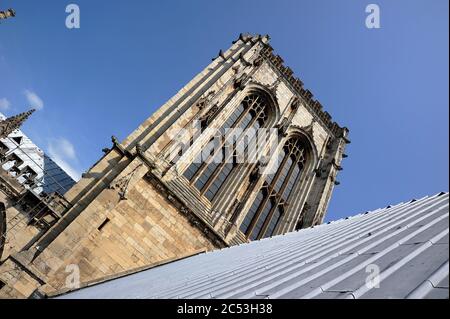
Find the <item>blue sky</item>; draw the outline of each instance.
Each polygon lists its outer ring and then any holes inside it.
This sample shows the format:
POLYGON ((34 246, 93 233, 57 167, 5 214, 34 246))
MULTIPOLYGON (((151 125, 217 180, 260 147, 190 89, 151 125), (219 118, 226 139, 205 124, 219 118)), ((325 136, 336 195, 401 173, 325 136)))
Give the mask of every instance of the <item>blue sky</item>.
POLYGON ((122 139, 207 65, 220 49, 227 49, 241 32, 269 34, 273 46, 338 123, 349 128, 352 142, 347 149, 349 156, 343 163, 344 170, 337 176, 342 185, 336 187, 330 205, 327 220, 334 219, 410 199, 448 190, 449 143, 448 0, 331 1, 306 0, 278 1, 245 0, 239 1, 101 1, 73 0, 81 9, 81 29, 71 31, 65 27, 65 8, 71 1, 17 1, 0 0, 0 9, 15 8, 17 16, 0 24, 0 111, 9 116, 28 109, 31 104, 41 108, 23 127, 24 132, 72 173, 77 175, 86 170, 102 155, 101 149, 111 145, 110 136, 114 134, 122 139), (381 11, 381 29, 367 29, 365 8, 370 3, 378 4, 381 11))

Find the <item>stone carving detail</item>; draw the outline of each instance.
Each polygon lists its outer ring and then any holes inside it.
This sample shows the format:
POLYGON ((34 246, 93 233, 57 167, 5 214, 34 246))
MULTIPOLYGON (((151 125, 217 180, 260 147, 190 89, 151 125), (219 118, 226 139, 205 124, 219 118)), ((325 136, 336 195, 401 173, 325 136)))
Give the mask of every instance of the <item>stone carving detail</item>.
POLYGON ((279 77, 277 77, 274 83, 270 86, 268 88, 272 93, 275 98, 277 96, 277 92, 278 86, 279 86, 281 82, 281 78, 279 77))
POLYGON ((247 74, 245 73, 240 76, 240 77, 235 80, 234 85, 235 89, 243 90, 248 82, 250 78, 251 77, 247 74))
POLYGON ((240 40, 245 43, 249 40, 252 39, 250 38, 252 37, 247 34, 240 33, 239 38, 238 36, 238 40, 235 40, 231 42, 234 44, 238 41, 240 40))
POLYGON ((235 75, 238 73, 241 67, 238 63, 237 65, 233 66, 232 69, 233 70, 235 75))
POLYGON ((231 217, 230 221, 232 224, 235 220, 235 214, 236 216, 235 212, 238 211, 239 206, 240 208, 241 201, 240 203, 239 199, 235 199, 233 203, 230 208, 230 211, 233 212, 233 216, 231 217))
POLYGON ((292 102, 291 101, 290 107, 292 111, 296 111, 298 108, 300 104, 300 102, 298 98, 296 97, 295 96, 292 102))
POLYGON ((140 143, 137 143, 136 146, 136 154, 144 163, 150 170, 154 170, 156 167, 155 163, 148 158, 145 154, 143 149, 140 143))
POLYGON ((136 146, 136 150, 137 154, 142 154, 143 152, 142 145, 139 143, 137 143, 136 146))
POLYGON ((261 65, 262 65, 262 64, 264 60, 263 56, 259 55, 261 56, 258 56, 258 57, 254 59, 253 64, 253 66, 258 67, 261 65))
POLYGON ((327 171, 324 169, 322 164, 321 164, 314 170, 316 177, 322 178, 321 177, 323 176, 321 175, 327 171))
POLYGON ((260 170, 261 166, 260 162, 257 162, 257 163, 251 172, 249 176, 250 183, 253 183, 257 181, 261 175, 261 174, 260 170))
POLYGON ((306 202, 305 202, 303 206, 302 210, 298 218, 297 223, 295 229, 297 230, 301 230, 299 229, 303 228, 305 217, 306 213, 307 215, 311 208, 311 205, 306 202))
POLYGON ((274 93, 273 89, 277 88, 277 82, 279 82, 279 76, 278 76, 275 70, 268 65, 267 64, 263 64, 262 66, 256 69, 254 69, 254 75, 252 79, 254 81, 262 86, 266 87, 272 94, 274 93), (269 89, 272 88, 272 90, 269 89))
POLYGON ((220 110, 220 109, 218 104, 214 104, 206 113, 199 118, 200 122, 201 124, 202 122, 202 128, 203 126, 205 127, 209 125, 218 114, 220 110))
POLYGON ((221 50, 220 50, 217 57, 213 58, 212 61, 213 61, 220 57, 221 58, 222 58, 225 62, 226 58, 223 51, 221 50))
MULTIPOLYGON (((199 117, 199 120, 201 124, 205 126, 209 125, 218 113, 219 112, 219 108, 218 104, 215 104, 205 113, 199 117)), ((197 101, 196 106, 201 110, 207 109, 207 108, 211 102, 215 94, 215 90, 211 90, 207 94, 203 96, 197 101)))
POLYGON ((233 59, 233 61, 237 62, 238 60, 242 61, 242 62, 245 67, 252 66, 252 63, 251 63, 245 59, 245 58, 242 52, 241 52, 236 60, 233 59))
POLYGON ((110 185, 110 189, 117 189, 118 191, 119 199, 122 200, 126 200, 126 194, 131 180, 137 171, 143 165, 142 163, 137 166, 130 172, 117 180, 113 185, 110 185))
POLYGON ((185 207, 184 206, 180 208, 180 212, 184 215, 187 215, 189 212, 189 210, 185 207))
POLYGON ((132 154, 127 150, 126 151, 120 143, 118 139, 114 135, 110 137, 112 138, 111 139, 113 144, 113 148, 115 148, 124 156, 128 156, 126 157, 132 158, 132 154))
POLYGON ((304 131, 310 135, 313 140, 315 140, 314 137, 314 126, 316 122, 317 121, 313 118, 310 124, 304 127, 302 127, 303 131, 304 131))
POLYGON ((335 142, 335 140, 334 139, 330 137, 327 141, 325 145, 325 148, 328 150, 330 150, 335 142))
POLYGON ((342 166, 337 163, 335 158, 333 158, 331 162, 331 164, 337 171, 341 171, 343 170, 342 166))
POLYGON ((214 90, 210 91, 205 95, 202 95, 196 103, 196 106, 201 110, 207 107, 211 101, 214 96, 215 92, 214 90))
POLYGON ((278 130, 278 134, 283 137, 287 136, 287 131, 291 123, 291 122, 287 117, 283 117, 281 121, 276 127, 278 130))
POLYGON ((303 207, 302 212, 304 214, 308 212, 310 209, 311 207, 306 201, 303 207))

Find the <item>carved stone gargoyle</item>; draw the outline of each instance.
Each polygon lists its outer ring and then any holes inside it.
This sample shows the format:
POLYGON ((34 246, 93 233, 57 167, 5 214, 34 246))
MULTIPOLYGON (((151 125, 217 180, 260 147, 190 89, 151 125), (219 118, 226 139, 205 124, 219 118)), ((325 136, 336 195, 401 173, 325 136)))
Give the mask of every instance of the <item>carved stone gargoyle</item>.
POLYGON ((275 127, 279 130, 278 131, 279 136, 285 137, 287 135, 287 131, 290 125, 290 122, 288 118, 287 117, 283 117, 283 118, 279 124, 275 127))
POLYGON ((298 108, 300 104, 300 102, 298 98, 295 98, 290 105, 290 107, 292 111, 296 111, 298 108))
POLYGON ((204 114, 199 118, 200 124, 201 122, 202 127, 206 127, 211 123, 218 113, 219 111, 219 105, 217 104, 215 104, 204 114))
POLYGON ((245 73, 240 76, 240 77, 235 80, 234 84, 234 88, 241 90, 243 90, 245 87, 247 83, 250 78, 251 77, 247 74, 245 73))
POLYGON ((262 55, 259 55, 258 57, 253 60, 253 66, 257 67, 261 65, 262 65, 264 59, 262 55))
POLYGON ((215 93, 215 91, 210 91, 205 95, 200 97, 196 103, 196 106, 201 110, 208 106, 208 105, 211 101, 215 93))
POLYGON ((261 174, 261 163, 259 162, 257 162, 255 166, 251 172, 249 176, 249 179, 251 183, 253 183, 257 181, 260 178, 261 174))

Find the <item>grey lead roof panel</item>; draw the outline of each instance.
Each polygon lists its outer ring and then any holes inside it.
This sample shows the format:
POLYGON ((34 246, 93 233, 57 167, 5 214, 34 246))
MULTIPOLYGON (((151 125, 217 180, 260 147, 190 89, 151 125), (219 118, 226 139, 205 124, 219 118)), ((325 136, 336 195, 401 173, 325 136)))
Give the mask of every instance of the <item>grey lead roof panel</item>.
POLYGON ((449 250, 449 193, 436 195, 378 210, 314 227, 220 250, 201 254, 64 294, 56 298, 448 298, 449 250), (374 276, 378 270, 379 276, 374 276))

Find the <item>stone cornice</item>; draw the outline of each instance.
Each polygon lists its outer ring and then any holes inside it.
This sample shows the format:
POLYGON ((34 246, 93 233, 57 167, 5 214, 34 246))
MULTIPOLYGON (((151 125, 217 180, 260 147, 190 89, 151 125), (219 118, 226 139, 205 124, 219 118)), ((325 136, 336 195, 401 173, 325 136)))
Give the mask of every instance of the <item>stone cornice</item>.
POLYGON ((291 68, 284 65, 284 60, 279 55, 275 55, 270 44, 266 43, 268 41, 263 41, 264 37, 259 36, 256 39, 262 43, 263 47, 259 55, 265 60, 269 62, 273 67, 294 90, 297 94, 305 103, 305 105, 309 110, 326 129, 336 138, 345 138, 348 133, 348 129, 345 127, 340 127, 337 123, 333 121, 331 115, 326 111, 324 111, 322 105, 318 100, 314 99, 311 91, 303 87, 303 83, 299 78, 295 77, 291 68))

